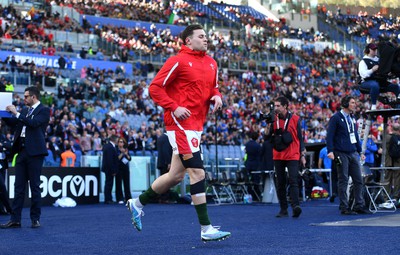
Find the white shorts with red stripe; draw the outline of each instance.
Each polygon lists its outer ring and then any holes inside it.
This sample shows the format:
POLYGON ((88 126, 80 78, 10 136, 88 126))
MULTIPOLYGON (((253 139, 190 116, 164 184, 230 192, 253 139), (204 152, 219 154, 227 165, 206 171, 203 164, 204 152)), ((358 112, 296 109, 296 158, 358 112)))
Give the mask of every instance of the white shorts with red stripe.
POLYGON ((200 151, 200 144, 202 131, 182 130, 178 130, 180 131, 167 131, 167 135, 174 154, 178 155, 179 154, 189 154, 194 153, 200 151))

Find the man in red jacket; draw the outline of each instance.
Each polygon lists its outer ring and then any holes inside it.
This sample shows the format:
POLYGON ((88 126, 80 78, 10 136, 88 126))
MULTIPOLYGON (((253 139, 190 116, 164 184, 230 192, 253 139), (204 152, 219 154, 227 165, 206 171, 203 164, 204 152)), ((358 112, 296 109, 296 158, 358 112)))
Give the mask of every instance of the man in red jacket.
POLYGON ((164 108, 164 120, 169 141, 173 149, 173 152, 170 171, 156 179, 148 190, 135 199, 128 200, 127 207, 131 211, 133 224, 138 231, 142 229, 141 217, 143 207, 151 200, 166 192, 172 187, 182 181, 187 170, 190 178, 190 190, 194 206, 196 210, 201 228, 201 240, 206 241, 214 241, 223 240, 230 236, 230 232, 221 231, 211 225, 207 212, 205 190, 205 175, 204 168, 200 153, 200 141, 204 123, 211 103, 214 104, 213 113, 222 107, 222 101, 217 82, 218 70, 216 61, 206 54, 208 46, 208 40, 202 25, 189 25, 181 34, 183 45, 178 55, 169 58, 153 80, 149 88, 150 95, 155 102, 164 108))
POLYGON ((288 206, 286 190, 287 180, 286 168, 287 168, 289 177, 288 180, 290 187, 290 196, 293 212, 292 216, 295 218, 299 217, 302 211, 300 207, 299 198, 298 173, 299 169, 299 160, 304 166, 306 162, 304 155, 305 149, 301 130, 300 117, 291 113, 288 109, 289 102, 287 98, 283 97, 280 97, 275 100, 274 105, 276 115, 273 125, 273 138, 274 144, 273 157, 276 175, 277 177, 277 194, 280 205, 280 212, 275 216, 279 218, 284 217, 288 217, 288 206), (288 132, 290 135, 291 139, 287 137, 288 132))

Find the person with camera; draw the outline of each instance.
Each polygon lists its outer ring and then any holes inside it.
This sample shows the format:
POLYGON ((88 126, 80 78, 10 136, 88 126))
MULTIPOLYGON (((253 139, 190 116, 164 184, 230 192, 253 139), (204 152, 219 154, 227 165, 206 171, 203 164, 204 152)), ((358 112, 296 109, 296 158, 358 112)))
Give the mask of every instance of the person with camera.
POLYGON ((270 132, 273 146, 273 157, 277 182, 277 194, 280 205, 280 212, 275 216, 279 218, 288 217, 288 205, 286 188, 287 184, 287 180, 286 167, 288 170, 288 179, 291 203, 293 210, 292 216, 295 218, 299 217, 302 212, 299 200, 299 187, 298 183, 299 171, 299 162, 301 162, 304 166, 306 162, 304 154, 305 151, 299 116, 291 113, 288 109, 289 103, 288 99, 284 97, 278 97, 274 103, 274 109, 272 114, 273 118, 271 123, 273 128, 270 132))
MULTIPOLYGON (((344 96, 341 101, 341 105, 342 109, 334 114, 329 121, 327 135, 327 141, 328 157, 336 162, 338 178, 338 195, 340 202, 339 208, 342 215, 356 215, 357 213, 364 214, 369 213, 364 209, 363 186, 363 181, 361 172, 360 157, 359 157, 362 150, 355 120, 352 115, 356 108, 356 102, 353 96, 344 96), (349 176, 352 178, 355 203, 352 211, 352 209, 348 199, 347 191, 349 176)), ((365 161, 365 155, 361 153, 361 160, 365 161)))
POLYGON ((377 56, 378 50, 378 46, 373 43, 369 43, 364 50, 365 55, 359 63, 358 68, 358 72, 361 79, 360 88, 368 90, 371 98, 371 110, 376 110, 376 105, 378 97, 380 92, 393 92, 397 98, 396 102, 399 103, 400 101, 400 89, 397 84, 393 84, 387 81, 388 77, 384 77, 379 74, 379 57, 377 56))

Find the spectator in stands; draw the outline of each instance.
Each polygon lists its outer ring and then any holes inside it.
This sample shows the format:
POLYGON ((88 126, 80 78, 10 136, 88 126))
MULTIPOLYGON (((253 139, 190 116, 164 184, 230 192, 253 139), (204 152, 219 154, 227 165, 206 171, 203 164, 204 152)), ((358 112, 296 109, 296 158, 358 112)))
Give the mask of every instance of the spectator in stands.
POLYGON ((67 48, 65 48, 65 51, 68 52, 73 53, 74 51, 71 44, 68 44, 67 48))
POLYGON ((123 49, 121 53, 121 58, 120 56, 121 62, 126 63, 128 60, 128 53, 126 49, 123 49))
POLYGON ((212 226, 208 217, 205 193, 205 175, 200 154, 200 138, 210 102, 214 103, 213 113, 222 107, 222 102, 216 78, 218 74, 218 69, 216 61, 205 54, 208 47, 208 39, 201 25, 190 25, 183 31, 181 36, 183 43, 182 49, 177 56, 168 59, 153 81, 149 89, 152 99, 166 110, 165 117, 165 124, 170 143, 174 147, 170 171, 156 179, 148 190, 140 195, 138 199, 129 199, 127 205, 132 214, 132 222, 139 232, 142 228, 141 219, 142 209, 149 201, 156 198, 181 181, 188 170, 190 176, 192 201, 196 210, 201 228, 201 240, 206 241, 222 240, 230 236, 230 232, 224 232, 212 226), (195 92, 186 90, 187 83, 194 80, 203 80, 197 85, 201 86, 195 92), (206 77, 204 74, 204 70, 208 70, 206 77), (198 93, 202 94, 200 98, 198 93))
POLYGON ((111 58, 112 61, 121 62, 121 58, 118 52, 119 51, 114 51, 114 52, 111 58))
POLYGON ((64 56, 61 55, 58 60, 58 62, 59 68, 63 70, 64 68, 65 70, 66 62, 66 58, 65 60, 64 56))
POLYGON ((101 48, 99 48, 96 53, 96 59, 99 60, 104 60, 105 58, 103 52, 101 48))
POLYGON ((81 136, 80 137, 80 144, 83 150, 84 154, 91 155, 92 151, 92 137, 88 132, 86 129, 84 129, 81 136))
POLYGON ((81 84, 80 86, 76 85, 74 88, 74 94, 73 98, 76 99, 81 100, 85 99, 85 95, 86 93, 83 86, 81 84))
POLYGON ((80 78, 83 79, 85 79, 87 76, 87 70, 86 66, 83 66, 81 70, 80 78))
POLYGON ((44 44, 41 49, 41 54, 44 55, 48 55, 48 51, 46 46, 44 44))
POLYGON ((112 117, 108 114, 107 113, 105 119, 102 120, 102 127, 105 131, 108 127, 110 127, 112 123, 112 117))
POLYGON ((17 67, 17 63, 15 59, 15 56, 12 56, 10 62, 9 60, 9 64, 11 68, 11 72, 14 73, 17 67))
MULTIPOLYGON (((366 146, 364 154, 365 156, 365 160, 364 165, 370 167, 375 167, 375 156, 382 153, 382 149, 378 147, 377 142, 378 142, 374 135, 370 133, 369 134, 367 138, 366 145, 366 146)), ((375 181, 379 182, 378 171, 372 171, 373 177, 371 178, 375 181)), ((364 135, 364 130, 362 130, 361 132, 360 139, 360 143, 362 147, 364 141, 364 139, 363 141, 364 135)))
POLYGON ((67 56, 66 61, 66 67, 68 70, 72 70, 73 64, 73 63, 70 56, 67 56))
POLYGON ((58 85, 57 92, 58 90, 57 97, 60 99, 65 99, 66 95, 65 87, 69 86, 65 83, 62 83, 58 85))
POLYGON ((121 136, 118 140, 118 155, 119 165, 118 172, 116 176, 116 186, 115 190, 116 194, 116 199, 120 205, 132 198, 131 196, 130 183, 130 179, 129 162, 131 161, 131 157, 129 154, 127 141, 121 136), (123 191, 122 191, 122 183, 123 185, 123 191))
POLYGON ((61 167, 73 167, 75 166, 76 156, 74 152, 72 152, 70 143, 69 145, 68 143, 65 148, 65 151, 61 153, 61 167))
POLYGON ((93 137, 93 149, 96 155, 97 155, 101 154, 102 150, 102 141, 100 137, 100 135, 98 131, 95 131, 93 137))
POLYGON ((11 82, 10 80, 7 80, 5 84, 5 92, 14 92, 14 86, 11 82))
POLYGON ((56 50, 53 45, 52 43, 47 49, 47 54, 50 56, 54 56, 56 52, 56 50))
POLYGON ((71 52, 73 52, 72 45, 67 41, 65 41, 63 47, 64 51, 71 52))
POLYGON ((91 82, 87 90, 89 95, 88 98, 90 100, 91 100, 95 101, 97 98, 98 87, 96 83, 95 82, 91 82))
POLYGON ((396 96, 398 101, 400 102, 400 89, 398 85, 387 82, 387 77, 380 77, 378 72, 379 66, 379 58, 377 57, 378 47, 375 43, 370 43, 365 47, 364 52, 365 54, 363 58, 359 63, 358 69, 361 79, 361 88, 368 90, 370 94, 371 100, 371 110, 375 110, 377 101, 380 91, 389 92, 393 92, 396 96))
POLYGON ((277 180, 277 193, 280 205, 280 211, 275 217, 288 217, 287 186, 287 178, 286 167, 288 171, 289 194, 290 192, 291 205, 293 209, 293 217, 298 218, 302 211, 300 206, 299 199, 298 173, 299 167, 299 160, 305 167, 305 158, 304 156, 305 150, 300 123, 300 117, 294 114, 289 111, 289 102, 287 98, 281 96, 274 100, 275 118, 271 131, 273 136, 274 145, 273 156, 277 180))
POLYGON ((79 54, 79 57, 82 59, 86 59, 87 52, 85 48, 83 46, 79 54))
POLYGON ((60 162, 60 159, 62 151, 57 141, 57 137, 56 136, 52 136, 50 139, 49 144, 49 150, 53 151, 52 152, 53 158, 55 162, 60 162))

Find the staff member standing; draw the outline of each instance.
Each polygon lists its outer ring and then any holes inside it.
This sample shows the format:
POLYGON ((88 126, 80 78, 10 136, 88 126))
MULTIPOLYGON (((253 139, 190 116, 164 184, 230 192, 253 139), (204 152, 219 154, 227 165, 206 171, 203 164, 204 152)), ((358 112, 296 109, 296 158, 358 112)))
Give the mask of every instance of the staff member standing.
POLYGON ((7 112, 12 113, 13 117, 8 119, 4 119, 5 123, 11 126, 15 126, 14 142, 12 148, 12 155, 18 154, 15 167, 15 196, 12 206, 12 212, 10 221, 5 224, 0 225, 0 228, 21 228, 21 214, 24 202, 26 184, 29 180, 32 195, 31 202, 30 215, 32 224, 32 228, 36 228, 40 227, 41 205, 41 199, 40 178, 44 157, 48 154, 45 139, 45 131, 48 125, 50 117, 50 109, 41 104, 40 99, 40 93, 37 87, 32 86, 26 88, 24 94, 24 102, 27 107, 18 112, 13 104, 6 107, 7 112))
POLYGON ((245 150, 247 157, 246 156, 245 167, 247 176, 251 178, 252 184, 252 188, 250 192, 253 197, 254 201, 256 198, 261 201, 260 197, 261 193, 260 186, 261 178, 260 174, 256 173, 252 173, 259 170, 260 159, 261 153, 261 146, 257 141, 259 137, 259 136, 258 132, 252 132, 250 135, 250 139, 245 145, 245 150))
MULTIPOLYGON (((327 135, 327 140, 328 158, 335 160, 337 166, 338 180, 338 195, 340 202, 339 208, 342 215, 354 215, 358 213, 368 213, 363 209, 364 205, 364 200, 362 195, 363 185, 359 155, 362 152, 356 124, 352 114, 356 108, 356 103, 354 98, 350 96, 345 96, 341 101, 342 110, 334 114, 329 121, 327 135), (353 188, 355 203, 353 210, 351 210, 348 199, 347 193, 348 181, 350 175, 353 182, 353 188)), ((365 155, 361 154, 361 160, 365 160, 365 155)))
POLYGON ((279 218, 288 217, 287 189, 287 178, 286 167, 288 170, 289 179, 288 177, 291 205, 293 209, 292 217, 296 218, 299 217, 302 211, 300 206, 299 197, 299 187, 298 183, 299 169, 299 160, 304 166, 306 162, 303 153, 305 150, 300 123, 300 117, 291 113, 288 109, 289 103, 288 99, 284 97, 278 97, 274 103, 275 112, 276 116, 273 125, 273 139, 274 143, 273 157, 277 181, 277 194, 280 205, 280 212, 275 216, 279 218), (291 137, 291 142, 284 136, 289 136, 284 134, 287 130, 291 137), (283 147, 282 144, 286 144, 283 147))
POLYGON ((104 145, 103 150, 102 166, 102 170, 105 174, 106 180, 105 178, 104 196, 105 200, 104 204, 113 204, 112 195, 112 190, 114 179, 118 172, 119 166, 119 162, 117 150, 117 146, 118 136, 112 134, 108 143, 104 145))

